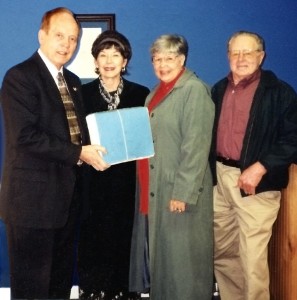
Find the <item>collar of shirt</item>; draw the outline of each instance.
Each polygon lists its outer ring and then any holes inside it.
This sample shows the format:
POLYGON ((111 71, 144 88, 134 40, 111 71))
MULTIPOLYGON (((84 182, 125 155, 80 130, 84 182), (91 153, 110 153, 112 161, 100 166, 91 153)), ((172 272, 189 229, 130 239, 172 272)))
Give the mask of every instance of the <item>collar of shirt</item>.
POLYGON ((58 72, 61 72, 63 75, 63 68, 62 66, 60 70, 57 70, 56 66, 49 60, 41 50, 39 47, 38 52, 38 53, 48 69, 50 73, 55 81, 57 86, 58 86, 58 82, 57 78, 58 72))
POLYGON ((255 81, 259 79, 261 75, 261 68, 254 72, 254 73, 240 81, 239 81, 237 85, 234 84, 232 73, 230 72, 227 77, 229 82, 229 86, 230 84, 232 88, 238 87, 243 88, 245 88, 250 84, 255 81))

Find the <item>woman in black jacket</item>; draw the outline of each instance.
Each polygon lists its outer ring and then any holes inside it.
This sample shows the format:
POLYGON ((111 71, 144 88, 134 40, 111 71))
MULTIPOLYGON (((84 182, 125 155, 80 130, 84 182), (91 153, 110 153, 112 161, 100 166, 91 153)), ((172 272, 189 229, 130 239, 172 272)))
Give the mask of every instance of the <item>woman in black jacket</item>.
MULTIPOLYGON (((136 170, 135 162, 127 162, 111 166, 106 172, 90 171, 90 191, 88 216, 81 228, 79 247, 78 265, 80 294, 80 299, 133 299, 134 295, 128 293, 128 289, 130 246, 134 213, 135 191, 135 178, 136 170)), ((126 80, 122 76, 125 72, 132 53, 130 44, 126 37, 115 31, 104 31, 94 42, 92 48, 92 54, 95 60, 95 72, 99 75, 97 79, 83 86, 84 103, 87 114, 104 111, 139 106, 143 106, 149 89, 141 85, 126 80)))

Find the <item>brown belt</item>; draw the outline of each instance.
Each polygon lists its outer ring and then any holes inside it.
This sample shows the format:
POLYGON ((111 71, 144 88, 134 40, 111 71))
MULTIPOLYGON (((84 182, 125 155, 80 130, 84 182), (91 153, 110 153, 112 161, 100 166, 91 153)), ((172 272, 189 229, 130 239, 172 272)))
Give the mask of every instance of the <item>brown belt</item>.
POLYGON ((231 159, 222 157, 221 156, 217 156, 217 161, 222 163, 223 164, 227 166, 238 168, 240 168, 240 162, 236 160, 231 159))

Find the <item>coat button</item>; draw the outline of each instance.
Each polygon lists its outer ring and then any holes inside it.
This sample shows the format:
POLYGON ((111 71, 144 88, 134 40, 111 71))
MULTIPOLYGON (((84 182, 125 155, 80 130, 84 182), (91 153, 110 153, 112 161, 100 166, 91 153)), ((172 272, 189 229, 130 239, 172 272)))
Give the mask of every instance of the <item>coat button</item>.
POLYGON ((154 169, 154 165, 151 164, 150 167, 152 169, 154 169))
POLYGON ((154 113, 151 113, 151 117, 154 117, 154 113))
POLYGON ((151 197, 154 197, 154 193, 152 191, 150 194, 151 197))

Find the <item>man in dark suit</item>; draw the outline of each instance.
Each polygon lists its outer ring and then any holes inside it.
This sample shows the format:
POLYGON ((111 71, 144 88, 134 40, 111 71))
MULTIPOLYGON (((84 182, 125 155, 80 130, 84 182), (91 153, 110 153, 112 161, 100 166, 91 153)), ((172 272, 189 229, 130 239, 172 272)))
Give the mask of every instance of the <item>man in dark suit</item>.
POLYGON ((98 145, 86 145, 88 138, 84 112, 82 105, 80 81, 78 77, 63 67, 71 58, 76 48, 80 32, 80 27, 71 11, 64 8, 57 8, 44 14, 38 36, 40 48, 32 57, 10 69, 5 76, 2 88, 2 102, 5 130, 5 155, 0 198, 0 216, 6 224, 9 251, 11 291, 13 299, 65 299, 70 297, 74 260, 74 248, 79 211, 82 173, 84 166, 83 161, 101 172, 108 167, 97 152, 105 149, 98 145), (62 81, 67 94, 65 100, 58 86, 57 72, 63 73, 62 81))

